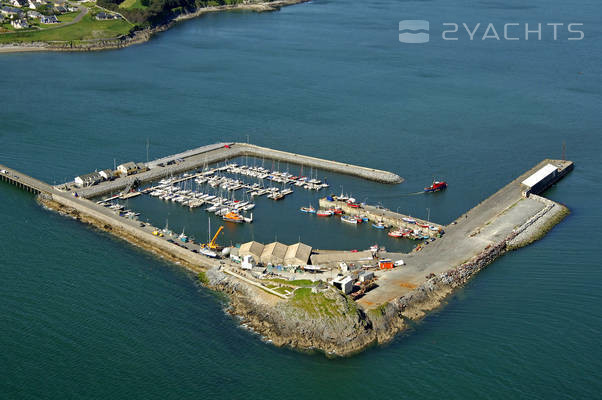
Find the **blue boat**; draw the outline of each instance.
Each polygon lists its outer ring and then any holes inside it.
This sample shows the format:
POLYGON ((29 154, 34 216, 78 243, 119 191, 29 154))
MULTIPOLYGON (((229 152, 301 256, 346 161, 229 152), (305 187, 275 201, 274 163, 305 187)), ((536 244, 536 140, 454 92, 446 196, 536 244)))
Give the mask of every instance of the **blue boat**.
POLYGON ((385 224, 381 222, 376 222, 378 223, 373 223, 372 226, 373 227, 376 229, 380 229, 383 230, 387 227, 386 226, 385 224))

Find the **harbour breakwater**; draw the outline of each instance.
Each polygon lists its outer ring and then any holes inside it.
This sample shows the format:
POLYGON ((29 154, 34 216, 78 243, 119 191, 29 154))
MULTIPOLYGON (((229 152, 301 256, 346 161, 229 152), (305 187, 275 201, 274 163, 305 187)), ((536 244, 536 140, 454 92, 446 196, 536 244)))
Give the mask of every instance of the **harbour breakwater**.
MULTIPOLYGON (((142 182, 148 182, 175 175, 224 161, 234 160, 241 157, 254 157, 262 159, 267 159, 294 164, 316 169, 336 172, 382 183, 397 184, 403 182, 403 178, 392 172, 355 165, 298 154, 258 146, 246 143, 237 143, 229 142, 208 145, 145 163, 149 170, 135 174, 121 177, 95 185, 77 189, 78 194, 83 197, 90 198, 120 191, 132 185, 134 181, 142 182)), ((66 185, 58 185, 56 189, 60 189, 66 185)), ((67 184, 74 187, 74 182, 67 184)))

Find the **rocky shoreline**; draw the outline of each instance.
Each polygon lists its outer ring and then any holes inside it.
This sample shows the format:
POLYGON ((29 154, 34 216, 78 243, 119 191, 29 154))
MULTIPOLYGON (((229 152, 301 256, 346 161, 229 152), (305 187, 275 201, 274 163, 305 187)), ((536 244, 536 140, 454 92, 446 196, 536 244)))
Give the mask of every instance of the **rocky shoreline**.
POLYGON ((147 42, 156 34, 168 30, 178 22, 198 17, 205 14, 210 13, 227 11, 246 10, 260 12, 277 11, 282 7, 312 1, 310 0, 279 0, 271 2, 264 2, 247 4, 229 5, 199 8, 193 12, 181 14, 165 24, 154 27, 136 31, 130 34, 112 38, 88 40, 68 41, 36 42, 18 42, 6 44, 0 44, 0 53, 44 51, 58 51, 77 52, 110 50, 119 49, 147 42))

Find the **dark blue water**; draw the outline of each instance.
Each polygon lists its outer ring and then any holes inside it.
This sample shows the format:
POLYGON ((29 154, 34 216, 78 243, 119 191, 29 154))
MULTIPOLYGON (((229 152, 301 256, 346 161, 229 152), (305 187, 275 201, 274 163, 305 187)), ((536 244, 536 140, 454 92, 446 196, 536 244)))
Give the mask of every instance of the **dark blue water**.
MULTIPOLYGON (((601 53, 598 1, 468 2, 318 1, 267 14, 241 13, 217 14, 182 23, 148 43, 123 50, 84 54, 1 54, 0 59, 0 90, 5 99, 0 109, 0 162, 53 183, 118 162, 146 159, 146 140, 150 141, 151 158, 222 140, 250 141, 256 144, 395 171, 408 180, 400 186, 384 186, 332 175, 334 191, 342 184, 358 198, 424 217, 429 207, 433 221, 447 223, 543 158, 561 156, 562 141, 578 168, 545 195, 568 206, 573 213, 540 242, 499 259, 455 296, 444 309, 431 315, 386 347, 372 349, 351 359, 329 360, 318 354, 307 355, 266 345, 223 313, 223 299, 197 286, 184 271, 81 224, 41 209, 30 195, 4 184, 0 191, 2 226, 0 233, 2 300, 0 304, 0 392, 4 398, 217 398, 347 397, 410 398, 591 398, 600 396, 601 279, 599 243, 602 238, 600 201, 601 53), (440 40, 441 22, 480 24, 584 22, 585 40, 500 41, 440 40), (431 42, 419 45, 398 43, 398 22, 404 19, 428 19, 431 23, 431 42), (403 196, 421 189, 434 175, 450 182, 450 189, 441 196, 403 196)), ((248 231, 233 232, 223 240, 243 239, 294 241, 322 234, 329 247, 366 246, 375 240, 372 230, 347 235, 341 226, 322 226, 295 211, 308 194, 299 190, 284 205, 269 212, 248 231)), ((202 213, 196 228, 202 234, 206 217, 202 213)), ((150 217, 163 224, 163 214, 150 217)))

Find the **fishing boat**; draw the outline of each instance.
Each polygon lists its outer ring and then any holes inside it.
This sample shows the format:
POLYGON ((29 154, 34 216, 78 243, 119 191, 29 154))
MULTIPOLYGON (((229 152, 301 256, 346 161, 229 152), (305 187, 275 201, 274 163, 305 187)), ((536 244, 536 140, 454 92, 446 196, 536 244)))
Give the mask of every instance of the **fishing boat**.
POLYGON ((414 224, 416 223, 416 220, 410 217, 403 217, 402 220, 407 223, 414 224))
POLYGON ((189 241, 188 237, 185 235, 184 230, 183 231, 178 237, 179 240, 185 243, 189 241))
POLYGON ((316 211, 311 205, 308 207, 301 207, 300 210, 301 212, 308 213, 316 213, 316 211))
POLYGON ((332 209, 331 209, 334 213, 336 215, 341 215, 345 212, 339 207, 337 207, 332 209))
POLYGON ((393 230, 388 232, 388 236, 392 237, 399 238, 403 236, 404 236, 403 232, 402 232, 398 230, 393 230))
POLYGON ((316 215, 322 217, 329 217, 333 215, 334 215, 333 211, 329 210, 321 210, 317 212, 316 215))
POLYGON ((351 224, 357 224, 358 222, 357 218, 348 216, 342 216, 341 219, 341 221, 351 224))
POLYGON ((433 181, 432 185, 424 188, 424 192, 435 192, 446 189, 447 187, 447 183, 444 181, 433 181))
POLYGON ((243 223, 244 221, 243 217, 239 214, 235 212, 232 211, 227 213, 222 217, 225 221, 229 222, 238 223, 243 223))
POLYGON ((379 229, 382 230, 386 228, 386 225, 381 221, 374 223, 372 225, 375 229, 379 229))

